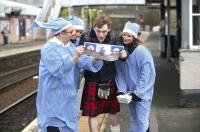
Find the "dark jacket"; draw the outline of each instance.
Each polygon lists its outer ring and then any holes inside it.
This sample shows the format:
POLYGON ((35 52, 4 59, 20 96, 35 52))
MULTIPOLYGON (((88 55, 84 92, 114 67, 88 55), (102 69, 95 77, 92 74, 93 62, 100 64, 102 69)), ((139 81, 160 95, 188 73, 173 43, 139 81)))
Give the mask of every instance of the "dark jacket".
MULTIPOLYGON (((85 81, 94 82, 99 82, 109 80, 113 80, 114 82, 115 74, 115 68, 114 61, 104 61, 104 62, 103 66, 99 72, 95 73, 86 70, 84 74, 85 78, 85 81)), ((85 41, 86 42, 89 42, 100 43, 99 40, 98 40, 94 30, 92 28, 90 31, 83 33, 80 39, 80 45, 83 45, 85 41)), ((116 37, 118 37, 114 32, 110 31, 107 35, 105 39, 102 43, 103 44, 109 44, 116 45, 117 43, 118 38, 116 37)))

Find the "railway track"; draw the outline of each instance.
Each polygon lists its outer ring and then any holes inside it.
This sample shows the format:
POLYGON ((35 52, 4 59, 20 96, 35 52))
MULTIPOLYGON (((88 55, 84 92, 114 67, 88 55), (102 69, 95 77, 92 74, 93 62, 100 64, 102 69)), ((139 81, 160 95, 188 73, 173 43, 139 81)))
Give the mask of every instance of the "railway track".
POLYGON ((37 92, 37 80, 34 80, 33 77, 34 75, 38 74, 38 63, 36 64, 34 64, 23 67, 0 75, 0 98, 1 96, 0 105, 0 114, 1 114, 17 104, 22 101, 26 99, 31 96, 37 92))
POLYGON ((0 58, 0 114, 0 132, 19 132, 23 130, 36 116, 36 110, 35 101, 37 89, 37 79, 33 79, 33 75, 34 76, 38 74, 38 68, 40 56, 40 45, 35 46, 35 42, 34 45, 20 45, 16 47, 8 47, 8 49, 0 49, 2 50, 0 58))
POLYGON ((29 65, 15 70, 14 70, 0 75, 0 90, 4 88, 8 87, 16 83, 25 79, 34 75, 38 73, 38 63, 36 64, 29 65))
POLYGON ((3 132, 17 132, 23 130, 36 116, 35 100, 36 96, 37 88, 37 79, 33 79, 33 75, 34 76, 38 74, 38 63, 30 65, 19 68, 6 73, 0 74, 0 98, 1 96, 0 103, 0 131, 3 132))
POLYGON ((4 112, 5 113, 0 114, 0 131, 3 132, 21 132, 34 118, 35 120, 36 114, 36 108, 35 104, 36 94, 33 94, 33 95, 27 98, 21 102, 9 109, 4 112))

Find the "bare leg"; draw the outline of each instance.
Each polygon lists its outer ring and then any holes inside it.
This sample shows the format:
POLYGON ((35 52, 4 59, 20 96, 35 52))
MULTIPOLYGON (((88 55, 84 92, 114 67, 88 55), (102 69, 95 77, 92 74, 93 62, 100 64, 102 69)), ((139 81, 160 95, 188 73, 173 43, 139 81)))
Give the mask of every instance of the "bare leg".
POLYGON ((99 132, 99 126, 98 122, 97 117, 89 117, 88 120, 90 131, 91 132, 99 132))
POLYGON ((111 132, 120 132, 120 126, 118 122, 117 114, 108 114, 108 117, 110 122, 111 132))

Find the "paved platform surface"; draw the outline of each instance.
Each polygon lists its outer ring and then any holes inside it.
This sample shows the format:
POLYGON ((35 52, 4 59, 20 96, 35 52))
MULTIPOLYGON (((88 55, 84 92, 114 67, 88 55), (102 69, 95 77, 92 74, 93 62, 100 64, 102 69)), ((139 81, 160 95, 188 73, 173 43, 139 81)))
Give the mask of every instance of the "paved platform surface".
MULTIPOLYGON (((151 51, 154 58, 157 75, 156 80, 155 86, 155 90, 152 107, 151 109, 150 120, 150 131, 153 132, 200 132, 200 107, 186 108, 180 107, 179 102, 179 74, 175 67, 175 65, 171 62, 166 59, 161 59, 160 56, 159 46, 160 44, 160 37, 159 33, 151 33, 145 44, 151 51)), ((128 132, 129 124, 129 114, 126 104, 125 106, 124 104, 120 106, 121 110, 119 114, 119 120, 121 127, 121 132, 128 132)), ((106 127, 103 132, 110 132, 109 123, 107 119, 106 122, 106 127)))
POLYGON ((153 132, 156 132, 156 130, 159 132, 200 132, 200 107, 186 108, 180 107, 179 102, 180 94, 179 96, 180 88, 180 82, 179 73, 176 69, 175 65, 166 59, 162 59, 159 57, 159 53, 154 46, 153 47, 160 38, 159 34, 151 34, 150 39, 148 42, 149 45, 155 60, 157 76, 156 79, 155 90, 152 109, 153 111, 153 115, 151 115, 151 119, 155 119, 154 122, 150 122, 152 125, 153 132))
POLYGON ((43 45, 46 42, 43 40, 38 41, 40 40, 36 41, 34 41, 26 43, 12 44, 4 45, 6 46, 1 45, 0 48, 0 58, 3 57, 9 56, 22 53, 33 51, 37 50, 41 50, 40 49, 43 45))

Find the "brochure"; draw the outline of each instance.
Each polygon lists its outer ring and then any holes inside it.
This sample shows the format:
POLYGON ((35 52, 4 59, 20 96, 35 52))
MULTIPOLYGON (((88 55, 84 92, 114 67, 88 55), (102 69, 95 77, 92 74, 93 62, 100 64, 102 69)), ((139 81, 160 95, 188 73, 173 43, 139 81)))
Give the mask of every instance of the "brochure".
POLYGON ((119 56, 119 52, 121 52, 124 48, 123 46, 115 45, 105 44, 93 43, 89 42, 86 42, 85 41, 84 46, 86 49, 85 54, 95 57, 96 59, 100 59, 108 61, 113 61, 118 60, 119 56))

